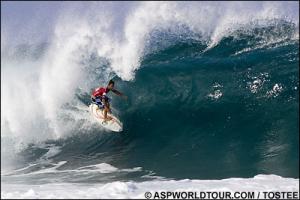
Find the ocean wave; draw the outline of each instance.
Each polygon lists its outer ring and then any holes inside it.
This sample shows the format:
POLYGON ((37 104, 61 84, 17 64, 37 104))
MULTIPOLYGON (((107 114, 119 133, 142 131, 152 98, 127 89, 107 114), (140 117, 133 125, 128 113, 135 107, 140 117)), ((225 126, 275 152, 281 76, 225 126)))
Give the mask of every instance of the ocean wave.
MULTIPOLYGON (((61 180, 79 183, 91 181, 110 182, 117 185, 116 180, 123 180, 121 190, 127 190, 128 180, 161 179, 219 179, 233 177, 252 177, 258 174, 275 174, 286 177, 298 177, 299 155, 295 153, 299 146, 298 110, 299 106, 299 21, 298 2, 250 2, 241 4, 237 2, 192 2, 188 4, 180 2, 134 2, 119 13, 117 7, 125 4, 103 3, 88 3, 83 12, 72 12, 80 8, 80 4, 75 4, 75 8, 67 3, 62 3, 63 11, 54 22, 53 29, 46 41, 38 42, 32 39, 16 45, 10 44, 10 34, 4 33, 1 39, 1 70, 2 74, 1 101, 1 160, 7 180, 19 180, 26 176, 44 184, 47 191, 49 181, 57 180, 53 175, 61 175, 61 180), (113 135, 94 121, 88 110, 91 89, 105 84, 110 79, 114 79, 117 87, 129 97, 126 103, 112 96, 113 113, 119 116, 124 125, 124 131, 118 135, 113 135), (91 175, 83 178, 82 172, 91 175), (79 177, 72 179, 72 172, 79 177)), ((48 194, 34 190, 20 190, 14 185, 17 192, 5 191, 4 196, 43 197, 48 194)), ((133 183, 138 188, 143 183, 133 183)), ((93 197, 99 193, 90 192, 93 197)))

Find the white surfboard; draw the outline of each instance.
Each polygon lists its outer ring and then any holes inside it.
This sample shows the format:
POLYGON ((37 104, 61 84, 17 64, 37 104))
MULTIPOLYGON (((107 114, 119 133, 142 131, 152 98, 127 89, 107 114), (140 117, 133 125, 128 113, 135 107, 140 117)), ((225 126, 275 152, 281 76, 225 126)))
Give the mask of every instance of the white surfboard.
POLYGON ((118 118, 111 114, 107 113, 108 116, 112 117, 112 119, 105 122, 104 121, 104 111, 100 109, 99 109, 97 105, 92 103, 89 107, 91 112, 94 117, 100 124, 102 126, 105 128, 115 132, 121 132, 123 129, 123 125, 118 118))

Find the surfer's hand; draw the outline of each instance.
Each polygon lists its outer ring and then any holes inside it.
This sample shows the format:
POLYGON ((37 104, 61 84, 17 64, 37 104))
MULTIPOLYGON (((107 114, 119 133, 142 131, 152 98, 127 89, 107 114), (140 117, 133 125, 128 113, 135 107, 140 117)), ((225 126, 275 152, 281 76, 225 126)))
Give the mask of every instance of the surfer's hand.
POLYGON ((128 100, 128 97, 125 95, 124 95, 121 97, 125 100, 128 100))

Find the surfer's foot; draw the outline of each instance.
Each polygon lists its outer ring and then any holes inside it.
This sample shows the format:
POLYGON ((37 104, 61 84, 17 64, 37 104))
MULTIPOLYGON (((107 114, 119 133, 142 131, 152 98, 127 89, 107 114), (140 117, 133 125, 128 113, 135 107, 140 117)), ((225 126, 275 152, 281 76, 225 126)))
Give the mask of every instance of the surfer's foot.
POLYGON ((106 122, 113 119, 111 118, 113 117, 106 117, 108 118, 104 119, 104 122, 106 122))

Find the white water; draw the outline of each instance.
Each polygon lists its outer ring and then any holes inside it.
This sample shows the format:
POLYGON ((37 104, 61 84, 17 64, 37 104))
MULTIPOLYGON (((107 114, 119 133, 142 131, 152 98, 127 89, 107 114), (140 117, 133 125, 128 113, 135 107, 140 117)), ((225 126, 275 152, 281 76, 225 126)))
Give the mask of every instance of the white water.
MULTIPOLYGON (((27 185, 5 184, 1 186, 1 197, 4 198, 72 198, 76 199, 81 198, 145 198, 145 192, 150 192, 154 195, 154 192, 166 191, 173 192, 177 191, 208 192, 215 192, 219 191, 226 192, 250 192, 254 191, 257 198, 258 192, 298 192, 298 198, 299 196, 299 179, 283 178, 279 176, 271 175, 258 175, 253 178, 246 179, 240 178, 234 178, 219 180, 191 180, 187 179, 175 181, 175 180, 160 181, 158 180, 142 182, 124 182, 118 181, 105 184, 74 184, 58 183, 39 185, 27 185)), ((259 198, 264 198, 261 194, 259 198)))

